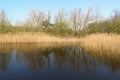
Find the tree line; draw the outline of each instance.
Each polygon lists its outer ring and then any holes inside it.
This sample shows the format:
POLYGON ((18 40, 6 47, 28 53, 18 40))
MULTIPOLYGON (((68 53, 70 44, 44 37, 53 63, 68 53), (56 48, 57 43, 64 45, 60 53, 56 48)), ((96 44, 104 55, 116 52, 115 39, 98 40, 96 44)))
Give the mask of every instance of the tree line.
POLYGON ((51 11, 49 11, 46 13, 40 10, 31 10, 28 14, 27 19, 26 19, 22 22, 21 23, 18 19, 14 25, 13 26, 11 22, 8 18, 4 10, 1 10, 0 13, 0 32, 17 32, 21 31, 30 32, 43 32, 55 35, 65 36, 69 36, 73 35, 74 36, 93 33, 98 33, 96 32, 105 33, 120 33, 120 11, 118 10, 114 11, 114 15, 106 19, 103 19, 101 15, 97 9, 95 10, 91 8, 88 8, 88 9, 85 13, 82 9, 78 8, 79 9, 74 9, 68 12, 67 12, 63 9, 58 10, 58 12, 54 14, 53 15, 51 11))

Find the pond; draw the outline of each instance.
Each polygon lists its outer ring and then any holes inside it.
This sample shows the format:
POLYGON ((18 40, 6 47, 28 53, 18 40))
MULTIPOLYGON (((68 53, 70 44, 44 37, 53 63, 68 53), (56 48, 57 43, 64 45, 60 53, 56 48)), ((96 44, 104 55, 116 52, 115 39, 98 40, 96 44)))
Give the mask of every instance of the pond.
POLYGON ((102 58, 85 53, 79 45, 65 45, 53 44, 49 45, 45 44, 46 45, 36 44, 18 44, 20 45, 12 44, 8 44, 6 45, 1 45, 0 48, 0 80, 120 80, 120 61, 111 61, 107 60, 109 59, 102 58))

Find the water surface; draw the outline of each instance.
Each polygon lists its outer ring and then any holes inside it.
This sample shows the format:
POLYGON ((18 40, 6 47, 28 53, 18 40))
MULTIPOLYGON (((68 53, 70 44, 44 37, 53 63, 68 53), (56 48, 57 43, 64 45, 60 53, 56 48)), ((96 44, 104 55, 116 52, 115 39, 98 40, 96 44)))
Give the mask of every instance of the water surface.
POLYGON ((111 61, 107 59, 96 57, 87 53, 83 52, 83 51, 79 45, 71 45, 73 46, 63 45, 64 46, 57 44, 53 45, 43 45, 39 44, 35 45, 29 44, 22 45, 24 44, 18 45, 14 45, 10 44, 8 45, 1 45, 0 48, 0 80, 120 80, 120 61, 111 61))

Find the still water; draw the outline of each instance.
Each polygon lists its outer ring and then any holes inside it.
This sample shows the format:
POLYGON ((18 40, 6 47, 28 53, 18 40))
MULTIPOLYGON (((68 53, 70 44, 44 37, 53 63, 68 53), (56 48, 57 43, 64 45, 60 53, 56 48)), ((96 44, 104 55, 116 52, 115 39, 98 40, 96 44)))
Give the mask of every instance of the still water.
POLYGON ((7 45, 1 45, 0 48, 0 80, 120 80, 120 61, 117 61, 117 63, 114 61, 110 61, 106 59, 99 58, 84 52, 83 51, 79 45, 70 45, 72 46, 64 45, 64 46, 56 44, 54 46, 53 44, 48 46, 39 44, 35 45, 31 44, 32 45, 25 44, 27 45, 20 44, 22 45, 14 45, 11 44, 7 45))

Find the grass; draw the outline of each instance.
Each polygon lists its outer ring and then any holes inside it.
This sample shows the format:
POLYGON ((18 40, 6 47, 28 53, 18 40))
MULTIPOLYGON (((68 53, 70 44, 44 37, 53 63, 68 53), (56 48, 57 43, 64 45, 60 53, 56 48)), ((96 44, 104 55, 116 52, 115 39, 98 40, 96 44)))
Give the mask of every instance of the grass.
POLYGON ((48 43, 52 43, 50 42, 54 43, 53 42, 55 43, 60 42, 58 43, 63 42, 80 42, 80 39, 79 38, 71 37, 68 38, 68 37, 61 38, 61 37, 54 36, 43 33, 37 32, 18 32, 14 33, 1 33, 0 36, 0 43, 4 44, 5 43, 45 43, 43 42, 48 43))

